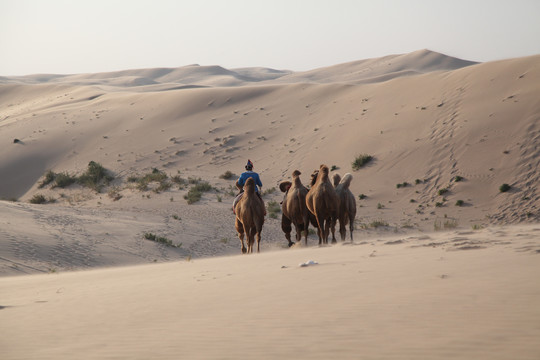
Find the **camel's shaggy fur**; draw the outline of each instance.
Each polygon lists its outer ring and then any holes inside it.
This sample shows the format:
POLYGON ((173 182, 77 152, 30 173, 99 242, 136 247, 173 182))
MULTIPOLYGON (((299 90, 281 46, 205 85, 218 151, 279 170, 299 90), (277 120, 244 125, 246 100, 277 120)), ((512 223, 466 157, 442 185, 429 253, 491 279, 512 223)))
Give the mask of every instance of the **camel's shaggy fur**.
POLYGON ((245 183, 243 195, 236 205, 235 210, 236 218, 235 225, 242 248, 242 253, 252 253, 254 242, 256 236, 257 242, 257 252, 260 252, 260 247, 261 233, 264 221, 264 212, 265 214, 264 204, 259 196, 255 192, 255 183, 253 178, 248 178, 245 183), (247 240, 247 249, 244 244, 244 234, 246 234, 247 240))
POLYGON ((338 213, 338 218, 340 225, 340 232, 342 241, 344 241, 346 236, 346 225, 349 224, 349 227, 351 242, 353 242, 353 238, 354 222, 356 214, 356 203, 355 198, 349 188, 351 182, 353 177, 350 173, 344 175, 343 179, 340 178, 338 174, 334 175, 334 183, 335 185, 337 177, 341 179, 336 187, 336 192, 339 198, 340 202, 338 213))
POLYGON ((285 193, 282 205, 282 230, 284 231, 289 247, 294 244, 291 240, 291 233, 292 229, 291 224, 294 225, 296 232, 296 241, 301 242, 301 234, 304 230, 305 239, 305 243, 307 246, 307 240, 309 221, 309 212, 306 205, 306 198, 308 190, 302 183, 299 176, 301 175, 300 171, 295 170, 292 175, 292 182, 288 181, 282 182, 280 186, 281 191, 285 193))
POLYGON ((306 204, 309 211, 316 216, 319 233, 322 237, 322 242, 326 244, 327 243, 330 230, 332 230, 333 241, 331 242, 336 243, 334 234, 335 230, 335 226, 339 205, 339 199, 333 186, 329 179, 329 168, 325 165, 321 165, 315 183, 306 196, 306 204))

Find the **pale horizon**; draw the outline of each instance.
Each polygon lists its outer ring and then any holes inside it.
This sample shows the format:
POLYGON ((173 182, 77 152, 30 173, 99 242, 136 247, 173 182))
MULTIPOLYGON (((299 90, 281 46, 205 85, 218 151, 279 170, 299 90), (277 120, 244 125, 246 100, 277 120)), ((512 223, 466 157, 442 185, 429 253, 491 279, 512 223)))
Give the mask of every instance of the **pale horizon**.
POLYGON ((143 68, 178 67, 193 64, 222 66, 226 68, 265 67, 282 70, 303 71, 353 61, 427 49, 469 61, 484 62, 540 54, 540 23, 536 20, 540 10, 540 2, 523 0, 510 4, 500 1, 451 2, 417 0, 412 2, 388 1, 375 2, 357 1, 316 1, 311 3, 279 1, 269 3, 239 0, 227 2, 213 1, 124 1, 64 2, 56 0, 44 2, 7 0, 0 3, 0 45, 3 55, 0 61, 0 76, 15 76, 37 74, 66 74, 104 72, 143 68))

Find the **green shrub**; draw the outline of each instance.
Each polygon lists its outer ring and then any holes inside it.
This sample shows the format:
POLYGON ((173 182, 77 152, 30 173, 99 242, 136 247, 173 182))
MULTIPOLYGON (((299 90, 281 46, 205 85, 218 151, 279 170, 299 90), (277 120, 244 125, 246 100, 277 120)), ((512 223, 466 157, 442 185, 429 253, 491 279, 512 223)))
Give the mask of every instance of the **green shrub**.
POLYGON ((188 204, 192 204, 200 200, 203 192, 207 192, 211 190, 212 190, 212 186, 207 182, 199 182, 190 188, 188 192, 183 198, 187 200, 188 204))
POLYGON ((221 176, 220 174, 219 178, 228 180, 232 178, 235 178, 236 176, 235 174, 228 170, 223 174, 221 176))
POLYGON ((355 160, 352 163, 352 169, 354 170, 358 170, 373 160, 373 157, 370 155, 366 154, 362 154, 357 156, 356 156, 355 160))
POLYGON ((114 179, 113 176, 109 175, 107 170, 100 164, 90 160, 86 172, 81 175, 77 178, 77 182, 82 185, 90 188, 98 192, 99 192, 103 182, 107 185, 114 179))
POLYGON ((275 201, 269 201, 267 204, 267 209, 270 218, 276 219, 278 218, 278 214, 281 212, 281 208, 280 204, 275 201))
POLYGON ((53 186, 53 188, 60 187, 60 188, 64 188, 76 183, 77 179, 76 177, 66 172, 62 172, 64 173, 60 173, 56 174, 55 179, 53 186))
POLYGON ((455 205, 460 207, 464 205, 464 201, 462 200, 457 200, 455 205))
POLYGON ((152 233, 145 233, 144 236, 145 239, 149 240, 163 244, 167 246, 176 247, 178 248, 182 246, 182 243, 176 245, 175 246, 171 240, 164 237, 158 236, 152 233))
POLYGON ((44 195, 40 194, 36 194, 30 199, 30 203, 35 204, 43 204, 47 202, 47 201, 44 195))
POLYGON ((455 182, 459 182, 463 180, 464 180, 464 178, 460 176, 456 176, 454 179, 455 182))
POLYGON ((508 184, 505 183, 503 184, 499 187, 499 191, 502 192, 506 192, 510 190, 511 188, 512 187, 508 184))
POLYGON ((363 194, 359 194, 358 196, 359 200, 362 200, 367 198, 367 195, 363 194))
POLYGON ((405 182, 397 184, 396 183, 396 188, 398 188, 398 189, 402 187, 406 187, 409 186, 409 183, 405 182))
POLYGON ((38 187, 41 188, 42 188, 51 183, 54 182, 55 179, 57 174, 55 173, 51 170, 50 170, 48 171, 47 171, 42 182, 40 183, 38 187))
POLYGON ((449 190, 446 188, 441 188, 443 189, 439 189, 438 194, 438 195, 442 195, 448 192, 449 190))

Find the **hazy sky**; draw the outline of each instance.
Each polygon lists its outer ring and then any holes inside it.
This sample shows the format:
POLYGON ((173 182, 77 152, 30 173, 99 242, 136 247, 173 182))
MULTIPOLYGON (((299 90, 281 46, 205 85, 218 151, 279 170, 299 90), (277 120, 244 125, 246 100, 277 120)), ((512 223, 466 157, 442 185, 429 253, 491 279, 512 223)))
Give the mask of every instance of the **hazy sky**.
POLYGON ((227 68, 259 66, 300 71, 357 60, 409 52, 425 48, 468 60, 485 61, 540 54, 540 0, 265 0, 124 0, 0 0, 0 75, 22 75, 38 73, 75 73, 98 72, 151 67, 176 67, 197 63, 203 65, 220 65, 227 68))

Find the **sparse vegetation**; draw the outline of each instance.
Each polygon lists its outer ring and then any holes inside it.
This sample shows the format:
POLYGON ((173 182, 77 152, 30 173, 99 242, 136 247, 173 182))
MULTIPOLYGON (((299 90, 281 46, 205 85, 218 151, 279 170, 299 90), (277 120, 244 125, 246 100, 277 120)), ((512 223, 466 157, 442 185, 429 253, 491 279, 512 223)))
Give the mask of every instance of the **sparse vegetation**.
POLYGON ((338 166, 334 165, 332 165, 330 170, 333 171, 337 170, 340 168, 338 166))
POLYGON ((380 203, 377 204, 377 209, 383 209, 384 207, 384 205, 380 203))
POLYGON ((367 195, 363 194, 359 194, 358 196, 359 200, 362 200, 367 198, 367 195))
POLYGON ((381 220, 374 220, 367 226, 374 228, 385 227, 390 225, 385 221, 381 220))
POLYGON ((100 192, 102 184, 108 185, 114 178, 112 175, 109 175, 107 170, 100 164, 90 160, 86 171, 82 175, 78 176, 72 175, 67 172, 55 173, 50 170, 45 173, 44 178, 38 188, 42 188, 52 183, 52 189, 57 187, 64 188, 76 183, 78 183, 83 186, 88 187, 98 192, 100 192))
POLYGON ((158 236, 152 233, 145 233, 144 236, 145 239, 160 243, 171 247, 179 248, 183 245, 181 243, 177 245, 173 244, 172 240, 168 239, 165 237, 158 236))
POLYGON ((224 179, 228 180, 236 177, 236 175, 230 171, 228 169, 225 173, 219 176, 220 179, 224 179))
POLYGON ((276 191, 276 188, 274 187, 267 189, 262 193, 262 196, 264 196, 272 194, 276 191))
POLYGON ((454 219, 448 218, 444 220, 444 222, 441 220, 435 220, 434 225, 434 230, 436 231, 443 230, 447 230, 456 228, 458 225, 458 223, 456 219, 454 219))
POLYGON ((396 188, 400 189, 399 188, 410 186, 409 185, 409 183, 407 182, 402 182, 404 183, 400 183, 396 184, 396 188))
MULTIPOLYGON (((202 182, 198 182, 190 188, 188 192, 183 198, 187 200, 188 204, 192 204, 198 201, 202 198, 202 193, 212 190, 212 186, 207 182, 205 181, 201 181, 202 182)), ((199 178, 198 181, 200 181, 201 180, 199 178)))
POLYGON ((275 201, 269 201, 267 204, 267 210, 270 218, 276 219, 278 218, 278 214, 281 212, 281 208, 280 204, 275 201))
POLYGON ((499 191, 502 192, 506 192, 510 190, 511 188, 512 187, 508 184, 505 183, 503 184, 499 187, 499 191))
POLYGON ((373 156, 366 154, 362 154, 357 156, 356 156, 355 160, 352 163, 352 169, 356 171, 357 170, 358 170, 373 160, 373 156))
POLYGON ((464 205, 464 201, 462 200, 457 200, 455 204, 455 205, 460 207, 464 205))
POLYGON ((28 201, 33 204, 43 204, 47 202, 47 200, 44 195, 40 194, 36 194, 28 201))
POLYGON ((464 180, 464 178, 460 176, 455 176, 454 181, 456 182, 460 182, 464 180))
POLYGON ((439 196, 446 194, 449 190, 447 188, 443 188, 438 190, 438 195, 441 195, 439 196))

